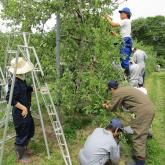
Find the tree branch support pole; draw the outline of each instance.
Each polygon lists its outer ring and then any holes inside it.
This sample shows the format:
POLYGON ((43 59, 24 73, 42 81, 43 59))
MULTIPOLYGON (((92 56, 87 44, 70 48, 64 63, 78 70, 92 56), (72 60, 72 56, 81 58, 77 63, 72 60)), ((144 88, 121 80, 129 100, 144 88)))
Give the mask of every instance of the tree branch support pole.
POLYGON ((56 78, 58 87, 57 85, 57 106, 56 106, 59 117, 61 118, 60 113, 60 103, 61 99, 60 86, 60 81, 59 83, 60 79, 60 75, 61 71, 60 66, 60 15, 61 14, 57 13, 56 18, 56 70, 57 76, 56 78))

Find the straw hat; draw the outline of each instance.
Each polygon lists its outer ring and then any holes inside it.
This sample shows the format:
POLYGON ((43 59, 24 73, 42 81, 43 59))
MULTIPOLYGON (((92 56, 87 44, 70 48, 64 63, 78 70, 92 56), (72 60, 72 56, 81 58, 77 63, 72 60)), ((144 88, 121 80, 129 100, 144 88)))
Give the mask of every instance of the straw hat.
POLYGON ((16 58, 14 58, 11 62, 11 66, 9 68, 9 72, 14 73, 14 69, 17 68, 16 70, 16 74, 24 74, 29 72, 33 70, 34 66, 31 62, 27 61, 22 57, 20 57, 18 58, 18 62, 16 65, 16 58))

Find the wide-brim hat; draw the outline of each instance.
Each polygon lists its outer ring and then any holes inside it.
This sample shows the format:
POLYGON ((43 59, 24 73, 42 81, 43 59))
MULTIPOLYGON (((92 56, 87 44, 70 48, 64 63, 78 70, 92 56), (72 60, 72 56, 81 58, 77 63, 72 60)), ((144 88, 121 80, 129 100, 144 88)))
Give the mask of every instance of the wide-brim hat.
POLYGON ((16 62, 16 58, 14 58, 11 62, 11 66, 9 68, 9 72, 14 73, 16 67, 16 74, 24 74, 29 72, 33 70, 34 66, 31 62, 27 61, 22 57, 19 57, 17 63, 16 62))

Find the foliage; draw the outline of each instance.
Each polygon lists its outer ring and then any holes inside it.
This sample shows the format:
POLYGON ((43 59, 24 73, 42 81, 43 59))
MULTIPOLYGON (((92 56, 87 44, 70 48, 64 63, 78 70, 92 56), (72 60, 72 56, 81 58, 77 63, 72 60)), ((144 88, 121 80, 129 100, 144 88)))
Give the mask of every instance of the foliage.
POLYGON ((133 22, 133 37, 136 38, 137 38, 137 40, 141 42, 141 41, 146 45, 153 46, 155 51, 157 52, 157 62, 163 66, 165 66, 165 52, 164 48, 165 38, 165 17, 163 16, 154 16, 156 17, 141 18, 134 21, 133 22))
POLYGON ((42 31, 46 22, 51 16, 51 14, 55 13, 61 4, 62 1, 47 1, 27 0, 1 0, 1 3, 3 7, 2 14, 2 18, 6 19, 4 20, 9 20, 9 26, 11 26, 15 29, 21 30, 23 31, 30 32, 34 26, 35 27, 39 30, 42 31))
POLYGON ((4 56, 7 43, 7 42, 6 38, 4 34, 0 33, 0 66, 3 67, 4 61, 4 56))
POLYGON ((70 117, 66 116, 68 117, 65 119, 66 126, 65 124, 64 131, 66 139, 70 140, 71 143, 73 139, 74 141, 77 137, 77 133, 76 135, 77 130, 79 130, 83 129, 90 124, 91 124, 92 120, 92 118, 88 117, 81 116, 79 115, 75 115, 74 117, 70 117))
MULTIPOLYGON (((1 1, 3 5, 3 18, 15 21, 11 22, 13 26, 17 25, 19 31, 31 31, 33 27, 37 27, 40 23, 44 24, 47 19, 53 14, 57 12, 61 12, 61 69, 62 72, 60 81, 56 81, 54 88, 54 93, 60 89, 61 97, 61 108, 67 115, 71 115, 76 112, 88 114, 92 113, 96 114, 102 112, 102 103, 106 98, 106 84, 109 79, 115 79, 121 82, 124 80, 123 71, 117 69, 113 67, 112 62, 116 62, 119 63, 119 49, 121 41, 120 37, 111 36, 112 27, 101 17, 106 13, 112 13, 113 9, 116 8, 117 1, 106 0, 98 1, 78 1, 74 0, 66 1, 62 1, 63 3, 59 5, 60 1, 29 1, 25 0, 21 5, 21 1, 16 0, 16 1, 9 0, 7 1, 1 1)), ((37 33, 34 34, 31 39, 30 44, 35 46, 46 75, 46 79, 50 81, 54 81, 56 76, 55 67, 55 34, 53 30, 45 34, 43 30, 39 28, 37 33)), ((150 62, 149 65, 151 69, 155 63, 150 62)), ((151 59, 154 58, 151 52, 151 59)), ((57 94, 54 95, 58 98, 57 94)))

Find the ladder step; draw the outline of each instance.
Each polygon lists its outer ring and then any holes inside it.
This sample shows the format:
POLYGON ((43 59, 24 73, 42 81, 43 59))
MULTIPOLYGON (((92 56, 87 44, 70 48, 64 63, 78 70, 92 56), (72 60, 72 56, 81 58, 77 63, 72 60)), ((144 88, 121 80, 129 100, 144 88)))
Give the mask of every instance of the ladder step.
POLYGON ((53 107, 51 106, 53 105, 49 104, 45 106, 50 109, 53 107))
POLYGON ((67 155, 63 155, 65 156, 64 157, 69 158, 71 157, 67 155))
POLYGON ((40 72, 40 69, 36 68, 35 67, 33 71, 38 72, 40 72))
POLYGON ((56 114, 57 113, 53 111, 53 108, 51 104, 49 104, 45 106, 49 109, 50 112, 47 113, 51 116, 55 116, 56 114))
POLYGON ((61 133, 56 133, 56 135, 61 136, 63 134, 61 133))
POLYGON ((18 52, 15 50, 7 50, 8 53, 12 54, 16 54, 18 52))
MULTIPOLYGON (((9 135, 6 136, 5 142, 15 137, 16 136, 14 132, 13 134, 9 135)), ((4 143, 3 139, 0 140, 0 146, 3 142, 4 143)))
POLYGON ((48 87, 47 86, 43 86, 40 88, 40 92, 45 95, 48 95, 49 93, 48 87))
POLYGON ((61 129, 60 128, 56 128, 55 130, 56 132, 59 131, 60 131, 60 132, 57 133, 61 133, 61 131, 61 129))
POLYGON ((1 102, 0 100, 0 104, 8 102, 6 100, 2 100, 1 102))
POLYGON ((60 144, 61 146, 65 146, 65 144, 60 144))
POLYGON ((57 115, 54 113, 49 113, 50 117, 51 116, 57 115))

